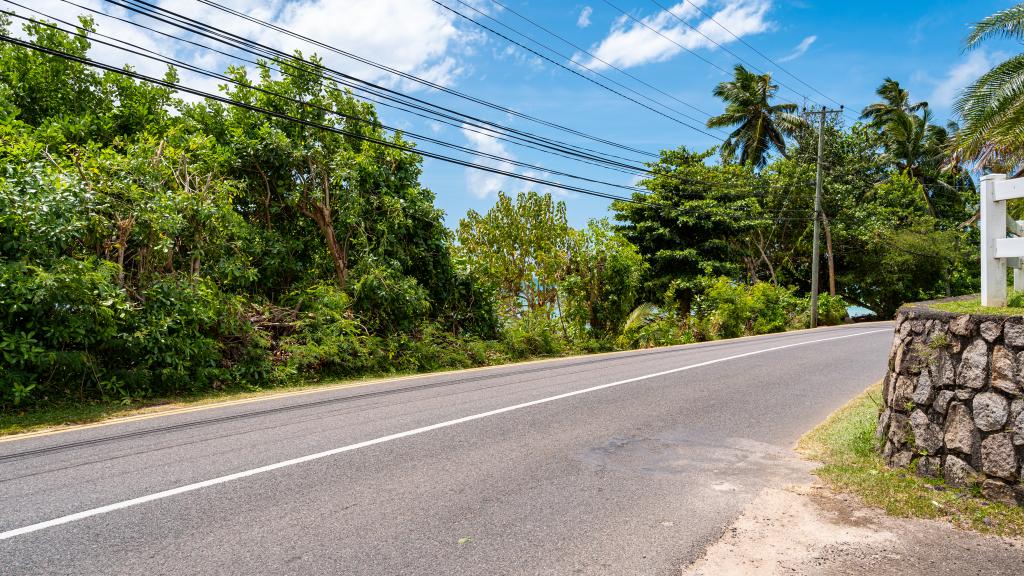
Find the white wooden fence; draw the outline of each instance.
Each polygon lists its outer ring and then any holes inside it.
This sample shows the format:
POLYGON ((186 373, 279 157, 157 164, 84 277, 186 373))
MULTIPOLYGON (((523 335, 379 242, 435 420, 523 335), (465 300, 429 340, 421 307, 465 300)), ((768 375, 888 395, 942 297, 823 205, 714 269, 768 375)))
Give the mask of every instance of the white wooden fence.
POLYGON ((1024 257, 1024 221, 1014 221, 1007 216, 1006 200, 1024 197, 1024 178, 1007 179, 1005 174, 989 174, 981 178, 980 226, 981 232, 981 302, 983 306, 1005 306, 1007 301, 1007 267, 1014 268, 1014 290, 1024 291, 1024 275, 1021 268, 1024 257))

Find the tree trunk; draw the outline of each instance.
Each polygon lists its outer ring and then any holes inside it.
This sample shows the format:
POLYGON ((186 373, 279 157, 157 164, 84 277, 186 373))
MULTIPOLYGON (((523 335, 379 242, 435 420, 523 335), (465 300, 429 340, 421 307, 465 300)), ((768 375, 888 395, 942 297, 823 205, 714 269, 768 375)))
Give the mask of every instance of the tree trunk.
POLYGON ((340 290, 345 290, 347 279, 347 248, 340 245, 337 239, 333 226, 330 206, 312 201, 308 201, 308 206, 304 203, 299 206, 300 213, 314 221, 324 236, 335 270, 340 290))
POLYGON ((826 242, 826 251, 828 266, 829 285, 830 295, 835 296, 836 294, 836 285, 834 259, 829 221, 824 211, 822 211, 822 217, 826 242))
MULTIPOLYGON (((300 213, 311 219, 316 223, 323 235, 335 269, 339 287, 342 291, 346 288, 347 278, 347 243, 343 246, 338 242, 333 224, 331 201, 331 188, 328 176, 324 173, 317 181, 304 180, 303 184, 302 197, 298 207, 300 213), (309 192, 310 186, 320 186, 323 196, 322 202, 312 198, 309 192)), ((316 169, 311 158, 309 164, 310 174, 316 174, 316 169)))
POLYGON ((346 288, 347 280, 347 247, 340 245, 337 240, 332 223, 328 220, 326 224, 322 227, 329 250, 331 254, 339 284, 339 288, 343 290, 346 288))
POLYGON ((269 180, 264 172, 257 163, 256 168, 260 175, 264 183, 265 190, 264 203, 264 221, 265 225, 269 230, 271 227, 271 218, 270 214, 271 196, 271 188, 269 180))

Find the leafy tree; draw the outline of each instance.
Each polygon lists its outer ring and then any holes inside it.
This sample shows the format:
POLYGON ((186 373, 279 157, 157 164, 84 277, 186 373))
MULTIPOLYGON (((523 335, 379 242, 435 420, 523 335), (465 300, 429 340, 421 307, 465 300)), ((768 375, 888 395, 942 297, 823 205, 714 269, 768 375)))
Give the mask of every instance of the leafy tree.
POLYGON ((647 266, 637 248, 617 232, 606 219, 590 221, 586 229, 573 231, 567 276, 560 289, 565 294, 566 314, 582 331, 588 330, 599 339, 615 336, 620 332, 627 318, 637 303, 647 266))
POLYGON ((650 193, 634 196, 635 202, 616 201, 612 204, 621 234, 637 247, 649 266, 643 298, 655 302, 666 302, 687 311, 699 290, 701 276, 719 276, 738 277, 742 270, 742 250, 736 241, 752 230, 761 217, 755 193, 756 178, 750 165, 708 166, 705 162, 714 152, 694 153, 681 148, 671 151, 663 151, 659 162, 649 165, 653 176, 641 183, 650 193))
MULTIPOLYGON (((232 99, 261 108, 274 110, 310 123, 348 131, 352 136, 268 116, 249 109, 208 104, 201 119, 224 124, 211 126, 212 132, 222 133, 242 172, 260 175, 252 184, 261 186, 253 195, 262 202, 250 204, 249 209, 262 209, 264 221, 268 228, 274 227, 272 213, 277 212, 287 219, 293 214, 302 216, 319 231, 326 258, 316 258, 329 262, 339 288, 346 289, 352 264, 351 252, 366 248, 375 231, 365 229, 377 220, 364 218, 366 211, 397 206, 395 195, 417 185, 419 157, 355 138, 360 137, 388 140, 370 105, 360 102, 333 84, 324 81, 315 69, 321 63, 315 58, 306 64, 299 53, 293 60, 276 62, 289 73, 274 79, 268 63, 258 68, 259 82, 253 85, 244 68, 233 68, 228 72, 237 84, 228 86, 227 95, 232 99), (386 162, 395 169, 385 172, 376 169, 386 162)), ((393 143, 404 146, 408 145, 396 135, 393 143)))
MULTIPOLYGON (((969 215, 969 190, 942 184, 956 181, 953 174, 931 172, 936 166, 923 161, 917 178, 901 168, 892 155, 879 152, 885 148, 887 134, 860 123, 847 130, 835 121, 825 126, 823 189, 824 273, 831 291, 847 300, 867 307, 884 316, 892 312, 902 302, 971 291, 971 278, 978 275, 970 261, 971 232, 959 226, 969 215), (929 212, 929 202, 935 207, 935 216, 929 212), (929 189, 919 180, 923 179, 933 187, 929 189), (921 258, 913 258, 914 253, 926 254, 921 258)), ((761 171, 760 177, 766 179, 766 193, 760 200, 765 214, 782 214, 785 209, 809 215, 813 208, 813 185, 818 136, 809 132, 798 136, 789 158, 777 160, 761 171)), ((778 283, 809 289, 812 220, 779 218, 766 220, 762 235, 768 239, 765 250, 773 264, 778 283)))
MULTIPOLYGON (((83 144, 90 141, 109 143, 116 138, 146 132, 159 133, 172 122, 170 109, 175 103, 172 89, 136 82, 122 75, 110 72, 100 73, 85 65, 7 43, 0 44, 0 90, 8 107, 15 109, 19 120, 39 129, 47 143, 58 145, 68 143, 83 144)), ((28 22, 23 27, 25 33, 33 43, 81 58, 86 57, 89 47, 88 34, 95 30, 93 19, 80 16, 80 24, 85 31, 82 35, 71 35, 39 22, 28 22)), ((0 14, 0 33, 9 34, 10 19, 0 14)), ((169 69, 164 79, 171 82, 177 81, 177 73, 169 69)))
POLYGON ((549 193, 542 195, 532 191, 518 194, 515 200, 503 193, 499 193, 495 204, 484 216, 471 209, 459 223, 457 236, 462 257, 472 269, 496 294, 505 317, 518 317, 526 311, 541 311, 549 319, 558 311, 558 284, 565 278, 573 232, 567 223, 565 202, 556 202, 549 193))
MULTIPOLYGON (((131 399, 154 394, 180 394, 227 386, 267 384, 320 371, 349 374, 488 363, 493 357, 477 338, 496 338, 498 325, 492 300, 474 276, 452 259, 452 234, 446 230, 432 193, 419 185, 420 159, 399 134, 385 134, 372 108, 319 78, 316 59, 284 59, 273 64, 288 73, 272 76, 269 65, 259 65, 254 83, 241 68, 228 71, 238 84, 224 90, 238 100, 344 130, 340 134, 210 102, 183 104, 170 91, 7 44, 0 48, 0 337, 0 410, 50 399, 131 399)), ((25 27, 29 39, 78 56, 88 55, 89 41, 35 22, 25 27)))
POLYGON ((227 91, 231 98, 262 108, 275 110, 337 132, 267 116, 255 111, 207 102, 187 109, 185 115, 205 131, 219 136, 235 177, 245 184, 235 206, 252 226, 258 241, 250 256, 262 273, 258 289, 271 298, 287 295, 297 282, 309 285, 331 278, 340 289, 352 291, 354 308, 372 318, 375 328, 387 331, 406 330, 429 316, 444 320, 451 329, 483 334, 494 332, 494 314, 473 279, 455 268, 451 255, 452 234, 443 226, 443 213, 434 206, 434 194, 419 184, 422 157, 405 149, 413 146, 398 134, 386 135, 371 104, 362 102, 319 75, 319 59, 304 60, 299 53, 294 58, 259 65, 259 82, 252 82, 243 68, 228 71, 236 84, 227 91), (276 78, 271 67, 288 72, 276 78))
POLYGON ((739 64, 734 67, 734 79, 717 85, 713 93, 727 104, 724 114, 710 118, 706 123, 709 128, 735 127, 722 147, 723 157, 732 158, 739 152, 739 161, 743 164, 749 163, 758 168, 765 166, 769 154, 773 149, 784 155, 786 151, 786 137, 794 135, 798 130, 806 125, 806 121, 795 113, 799 107, 793 103, 772 104, 779 86, 772 83, 771 74, 756 75, 739 64))
POLYGON ((897 173, 864 194, 862 201, 850 208, 837 227, 837 235, 846 248, 839 276, 844 296, 875 311, 884 317, 893 314, 901 304, 947 295, 950 289, 947 276, 951 265, 960 257, 956 250, 958 232, 940 230, 936 219, 929 214, 921 184, 906 173, 897 173))
POLYGON ((922 184, 921 191, 930 213, 951 220, 963 221, 966 217, 962 195, 973 191, 973 183, 968 174, 955 162, 948 161, 948 151, 959 128, 954 122, 942 127, 932 123, 932 114, 926 102, 911 103, 909 92, 902 88, 897 81, 887 77, 877 91, 884 101, 866 106, 861 117, 869 120, 868 126, 875 130, 880 136, 879 142, 885 153, 881 160, 897 171, 906 173, 922 184))

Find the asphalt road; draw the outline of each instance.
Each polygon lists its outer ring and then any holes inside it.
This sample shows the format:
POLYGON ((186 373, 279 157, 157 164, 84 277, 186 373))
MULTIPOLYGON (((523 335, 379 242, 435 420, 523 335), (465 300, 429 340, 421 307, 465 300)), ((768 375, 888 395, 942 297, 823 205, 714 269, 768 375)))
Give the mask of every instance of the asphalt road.
POLYGON ((0 442, 0 574, 218 574, 487 575, 510 574, 674 574, 715 540, 759 489, 805 479, 809 465, 794 458, 790 449, 799 436, 884 374, 892 324, 872 323, 687 346, 523 364, 325 391, 0 442))

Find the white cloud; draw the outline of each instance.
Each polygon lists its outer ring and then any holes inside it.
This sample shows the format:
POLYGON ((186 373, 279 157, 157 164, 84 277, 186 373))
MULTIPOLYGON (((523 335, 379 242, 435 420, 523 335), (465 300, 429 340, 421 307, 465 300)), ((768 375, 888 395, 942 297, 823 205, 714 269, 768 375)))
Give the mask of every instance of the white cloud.
POLYGON ((517 65, 528 67, 534 71, 540 71, 545 68, 545 64, 543 60, 537 56, 528 52, 525 50, 514 45, 508 45, 504 48, 493 52, 493 57, 497 60, 508 60, 513 62, 517 65))
MULTIPOLYGON (((428 0, 268 0, 259 4, 241 0, 221 0, 227 6, 323 43, 443 85, 452 85, 465 71, 464 58, 483 37, 476 31, 456 23, 456 16, 428 0)), ((328 66, 364 79, 408 90, 425 88, 389 73, 331 52, 326 49, 227 14, 193 0, 158 0, 159 7, 177 12, 289 53, 299 49, 307 56, 317 52, 328 66)), ((146 48, 220 72, 237 61, 182 44, 161 35, 101 16, 94 16, 99 32, 132 42, 146 48)), ((165 66, 112 48, 95 45, 91 54, 96 60, 118 65, 129 63, 142 73, 162 75, 165 66)), ((84 5, 104 13, 130 19, 181 37, 182 32, 168 25, 161 24, 98 0, 78 0, 84 5)), ((71 21, 85 11, 56 0, 33 0, 32 7, 53 17, 71 21)), ((214 89, 217 82, 182 72, 182 82, 207 90, 214 89)), ((223 49, 210 39, 196 37, 196 41, 223 49)))
POLYGON ((585 6, 580 13, 577 22, 577 26, 581 28, 585 28, 590 26, 591 22, 591 17, 593 10, 591 6, 585 6))
POLYGON ((811 46, 817 39, 817 35, 812 35, 803 39, 794 49, 790 54, 778 59, 778 62, 786 62, 794 60, 805 54, 811 46))
MULTIPOLYGON (((475 34, 464 32, 454 24, 456 16, 428 0, 309 0, 286 3, 276 19, 279 25, 325 43, 443 85, 450 85, 462 72, 462 67, 452 53, 457 52, 460 46, 476 38, 475 34)), ((356 64, 345 58, 277 33, 264 32, 265 39, 276 43, 283 49, 303 48, 304 53, 319 52, 332 64, 343 66, 360 77, 392 83, 397 82, 394 77, 368 66, 356 64)))
POLYGON ((670 7, 672 14, 662 11, 655 14, 638 18, 643 24, 638 23, 625 16, 619 18, 614 22, 608 35, 589 51, 598 57, 586 65, 596 69, 608 68, 600 60, 625 68, 671 59, 684 50, 715 49, 715 43, 722 45, 737 41, 732 34, 741 37, 760 33, 770 28, 771 24, 766 18, 771 5, 771 0, 722 0, 721 8, 711 15, 715 22, 699 13, 696 7, 705 4, 706 0, 687 0, 670 7), (688 21, 688 26, 678 19, 688 21))
POLYGON ((999 56, 995 54, 990 54, 981 49, 970 53, 965 60, 961 61, 950 69, 942 80, 938 82, 928 100, 931 105, 937 105, 941 107, 946 107, 952 104, 960 91, 994 66, 999 56))

